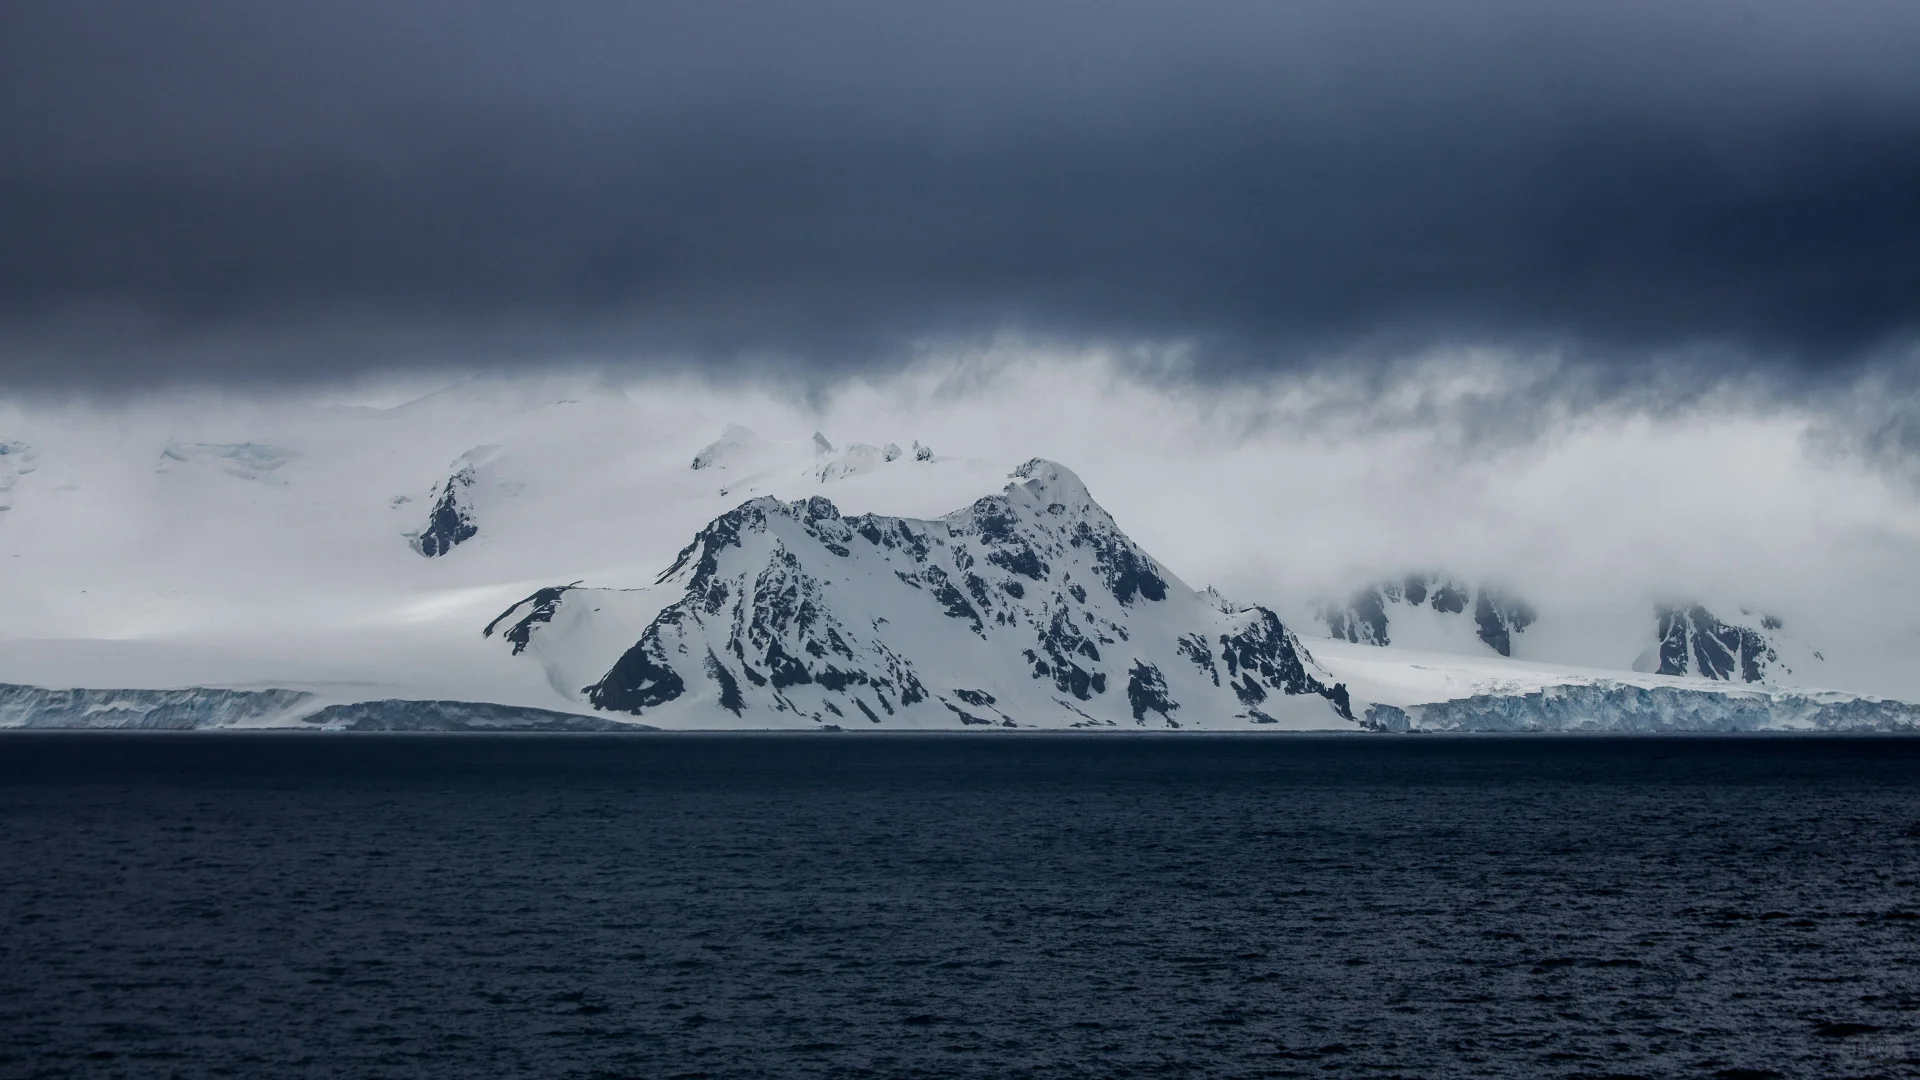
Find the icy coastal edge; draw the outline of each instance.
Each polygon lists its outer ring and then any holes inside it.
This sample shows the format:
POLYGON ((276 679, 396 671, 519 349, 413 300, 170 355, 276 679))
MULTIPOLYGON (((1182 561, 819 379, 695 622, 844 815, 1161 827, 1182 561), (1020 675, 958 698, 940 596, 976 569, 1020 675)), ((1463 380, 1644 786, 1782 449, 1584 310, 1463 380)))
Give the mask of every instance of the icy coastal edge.
POLYGON ((1361 718, 1366 727, 1385 732, 1722 732, 1779 731, 1832 732, 1920 731, 1920 704, 1834 694, 1816 695, 1640 686, 1618 683, 1556 685, 1526 694, 1485 695, 1403 707, 1375 704, 1361 718))
MULTIPOLYGON (((54 689, 0 683, 0 730, 315 730, 326 731, 569 732, 654 731, 655 727, 601 717, 472 701, 385 699, 329 704, 310 691, 286 689, 54 689)), ((1618 733, 1853 732, 1920 731, 1920 704, 1855 697, 1637 686, 1615 683, 1556 686, 1528 694, 1488 695, 1402 707, 1375 704, 1364 711, 1363 725, 1377 732, 1614 732, 1618 733)))
POLYGON ((647 731, 649 726, 593 716, 473 701, 382 699, 330 704, 308 691, 278 688, 246 690, 194 687, 175 689, 52 689, 16 684, 0 684, 0 730, 242 730, 255 729, 343 731, 647 731))

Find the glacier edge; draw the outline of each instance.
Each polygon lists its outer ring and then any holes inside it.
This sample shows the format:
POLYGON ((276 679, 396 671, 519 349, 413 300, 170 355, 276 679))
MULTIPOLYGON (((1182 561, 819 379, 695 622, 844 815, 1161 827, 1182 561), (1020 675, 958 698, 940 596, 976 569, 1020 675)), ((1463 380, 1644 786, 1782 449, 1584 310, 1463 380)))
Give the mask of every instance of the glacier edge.
POLYGON ((1618 682, 1554 685, 1523 694, 1486 694, 1410 706, 1370 705, 1361 721, 1372 730, 1387 732, 1619 732, 1623 733, 1789 731, 1825 732, 1920 731, 1920 704, 1838 694, 1811 694, 1640 686, 1618 682))

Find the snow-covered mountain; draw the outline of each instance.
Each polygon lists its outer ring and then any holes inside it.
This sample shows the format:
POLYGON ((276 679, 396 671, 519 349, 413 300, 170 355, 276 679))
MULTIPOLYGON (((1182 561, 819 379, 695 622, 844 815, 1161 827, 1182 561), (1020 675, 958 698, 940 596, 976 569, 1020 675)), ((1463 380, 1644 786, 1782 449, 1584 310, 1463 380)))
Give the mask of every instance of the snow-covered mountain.
MULTIPOLYGON (((448 476, 430 491, 425 528, 404 534, 415 550, 425 557, 435 557, 448 554, 458 545, 479 535, 480 513, 476 505, 476 489, 483 489, 480 472, 500 454, 501 447, 488 445, 474 448, 461 455, 452 465, 448 476)), ((393 503, 396 509, 412 500, 405 495, 396 497, 393 503)))
POLYGON ((1636 670, 1730 682, 1759 683, 1789 682, 1799 673, 1813 674, 1825 659, 1820 651, 1793 639, 1780 617, 1739 608, 1740 622, 1722 620, 1700 603, 1659 605, 1654 614, 1654 643, 1635 660, 1636 670))
POLYGON ((891 429, 883 406, 823 432, 803 413, 751 412, 752 427, 588 378, 465 382, 392 405, 232 403, 129 412, 0 407, 0 594, 10 613, 0 642, 0 725, 385 727, 424 726, 896 727, 1327 728, 1567 725, 1569 702, 1626 726, 1737 723, 1898 725, 1902 707, 1829 709, 1858 695, 1920 699, 1911 653, 1920 637, 1881 610, 1871 622, 1803 603, 1741 607, 1706 589, 1701 602, 1654 607, 1655 591, 1607 597, 1607 611, 1572 611, 1553 593, 1485 586, 1482 574, 1404 573, 1320 606, 1288 591, 1291 551, 1264 542, 1256 497, 1202 472, 1156 486, 1102 457, 1087 469, 1117 510, 1110 516, 1063 467, 1032 462, 1006 487, 1007 464, 930 450, 1021 445, 1047 431, 992 431, 992 416, 927 430, 891 429), (1223 576, 1243 603, 1187 588, 1169 567, 1223 576))
MULTIPOLYGON (((673 597, 597 679, 577 690, 585 705, 677 726, 814 724, 1115 727, 1350 726, 1348 695, 1268 608, 1225 609, 1190 588, 1131 541, 1064 466, 1036 459, 1018 468, 1005 491, 935 520, 841 514, 829 499, 753 499, 709 523, 657 581, 673 597)), ((579 655, 604 656, 608 641, 570 612, 601 613, 624 602, 620 593, 563 586, 538 590, 489 624, 515 656, 532 650, 558 688, 580 678, 579 655)))

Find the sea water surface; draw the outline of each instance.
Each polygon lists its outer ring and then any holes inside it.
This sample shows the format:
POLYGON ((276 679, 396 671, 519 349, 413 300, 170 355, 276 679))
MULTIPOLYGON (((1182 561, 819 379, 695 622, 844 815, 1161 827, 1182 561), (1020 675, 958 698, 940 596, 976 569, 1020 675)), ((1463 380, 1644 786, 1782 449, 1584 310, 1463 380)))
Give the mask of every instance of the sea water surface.
POLYGON ((509 736, 115 735, 0 736, 0 1075, 11 1077, 1719 1077, 1920 1077, 1920 740, 1889 738, 1086 736, 509 736))

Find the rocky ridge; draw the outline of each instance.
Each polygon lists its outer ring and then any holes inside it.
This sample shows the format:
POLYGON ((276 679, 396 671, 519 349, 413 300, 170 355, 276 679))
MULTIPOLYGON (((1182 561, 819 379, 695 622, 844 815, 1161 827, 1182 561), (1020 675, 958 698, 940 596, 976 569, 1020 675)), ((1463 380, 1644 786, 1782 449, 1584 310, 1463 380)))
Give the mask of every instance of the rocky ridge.
POLYGON ((1425 607, 1443 615, 1470 616, 1477 639, 1500 656, 1513 656, 1514 638, 1539 618, 1532 604, 1490 585, 1471 586, 1448 575, 1422 571, 1373 583, 1356 590, 1346 601, 1324 603, 1315 614, 1331 637, 1351 642, 1386 646, 1393 643, 1393 616, 1425 607))
POLYGON ((1769 683, 1795 674, 1790 658, 1803 665, 1825 659, 1816 649, 1792 650, 1784 640, 1785 622, 1777 616, 1741 609, 1741 615, 1753 621, 1751 625, 1722 620, 1698 602, 1660 604, 1655 611, 1655 645, 1642 655, 1635 667, 1664 675, 1689 676, 1724 682, 1769 683), (1794 652, 1804 652, 1804 658, 1794 657, 1794 652))
MULTIPOLYGON (((452 463, 450 474, 433 489, 426 526, 419 531, 406 534, 410 544, 422 556, 432 558, 446 555, 459 545, 479 535, 479 514, 475 504, 475 495, 480 469, 500 453, 498 446, 481 446, 468 451, 452 463)), ((394 505, 398 507, 408 500, 395 499, 394 505)))
MULTIPOLYGON (((937 520, 844 515, 826 498, 750 500, 706 525, 656 583, 675 597, 599 679, 579 693, 596 710, 737 726, 794 725, 1199 727, 1264 725, 1352 727, 1349 698, 1271 610, 1223 605, 1188 588, 1130 540, 1066 468, 1037 458, 1020 467, 1005 490, 937 520)), ((550 587, 529 597, 493 621, 516 655, 549 630, 559 609, 592 591, 550 587)))

